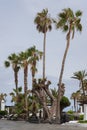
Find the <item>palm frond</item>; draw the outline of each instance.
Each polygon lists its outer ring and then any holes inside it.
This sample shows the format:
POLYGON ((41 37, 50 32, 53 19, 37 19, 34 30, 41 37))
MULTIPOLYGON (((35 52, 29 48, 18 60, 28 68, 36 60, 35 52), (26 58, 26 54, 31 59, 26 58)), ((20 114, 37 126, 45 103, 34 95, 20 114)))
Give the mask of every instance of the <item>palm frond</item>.
POLYGON ((63 28, 63 32, 67 32, 68 30, 68 25, 64 25, 63 28))
POLYGON ((42 12, 38 13, 37 14, 36 18, 35 18, 34 22, 36 25, 36 27, 39 32, 45 33, 49 30, 50 32, 52 28, 51 23, 52 25, 52 19, 51 19, 49 14, 48 13, 48 9, 43 9, 42 12))
POLYGON ((82 25, 80 24, 76 25, 77 32, 78 31, 80 31, 81 33, 82 29, 82 25))
POLYGON ((67 18, 66 13, 62 12, 64 13, 60 13, 59 16, 60 18, 65 19, 67 18))
POLYGON ((73 11, 69 8, 66 8, 62 10, 65 12, 66 16, 67 19, 72 17, 73 19, 74 15, 73 11))
POLYGON ((79 10, 78 11, 77 10, 75 14, 76 16, 77 17, 82 16, 82 12, 79 10))
POLYGON ((9 67, 10 66, 10 62, 9 61, 5 61, 4 63, 5 67, 9 67))
POLYGON ((56 25, 56 28, 60 28, 64 26, 66 24, 66 20, 64 19, 60 19, 56 25))

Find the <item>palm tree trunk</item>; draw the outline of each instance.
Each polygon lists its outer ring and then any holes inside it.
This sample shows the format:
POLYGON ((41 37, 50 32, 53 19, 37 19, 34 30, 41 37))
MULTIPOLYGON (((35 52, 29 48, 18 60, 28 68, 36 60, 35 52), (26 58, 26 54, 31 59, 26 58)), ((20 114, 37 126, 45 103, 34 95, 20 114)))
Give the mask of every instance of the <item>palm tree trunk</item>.
MULTIPOLYGON (((51 119, 51 114, 49 108, 47 106, 46 102, 42 97, 41 95, 43 94, 40 95, 40 91, 38 92, 39 91, 34 91, 34 92, 38 99, 43 108, 43 112, 45 112, 46 116, 47 116, 45 120, 49 120, 50 123, 51 119)), ((42 91, 44 90, 40 90, 42 91)), ((42 93, 43 92, 41 92, 41 93, 42 93)))
POLYGON ((15 82, 16 93, 17 92, 16 94, 18 95, 18 73, 16 72, 14 72, 15 82))
POLYGON ((34 86, 34 82, 35 74, 32 70, 32 90, 34 86))
POLYGON ((28 70, 28 66, 26 65, 24 69, 24 87, 25 99, 25 103, 26 115, 26 120, 28 117, 28 108, 27 95, 27 82, 28 70))
POLYGON ((61 119, 60 114, 60 105, 61 95, 61 91, 62 79, 64 71, 65 62, 68 51, 70 43, 70 37, 71 29, 71 25, 68 33, 67 36, 67 43, 66 47, 63 58, 62 63, 61 69, 60 73, 58 87, 59 85, 58 92, 57 102, 56 115, 56 123, 60 123, 60 117, 61 119))
POLYGON ((27 65, 24 69, 24 93, 26 93, 27 89, 27 75, 28 71, 27 70, 27 65))
MULTIPOLYGON (((43 79, 45 79, 45 68, 46 70, 45 66, 46 64, 45 63, 45 59, 46 47, 46 33, 45 31, 44 35, 43 48, 43 79)), ((45 118, 46 113, 43 108, 43 117, 45 118)))
POLYGON ((45 31, 44 35, 43 48, 43 79, 45 79, 45 59, 46 47, 46 33, 45 31))

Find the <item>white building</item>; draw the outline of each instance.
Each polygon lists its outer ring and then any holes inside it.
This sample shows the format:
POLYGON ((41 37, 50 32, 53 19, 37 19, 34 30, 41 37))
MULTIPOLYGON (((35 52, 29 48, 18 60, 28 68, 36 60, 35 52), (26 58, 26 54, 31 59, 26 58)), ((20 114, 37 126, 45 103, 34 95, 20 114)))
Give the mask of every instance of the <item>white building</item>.
POLYGON ((87 104, 84 104, 84 120, 87 120, 87 104))
POLYGON ((1 111, 4 111, 5 109, 5 101, 3 99, 1 102, 1 111))

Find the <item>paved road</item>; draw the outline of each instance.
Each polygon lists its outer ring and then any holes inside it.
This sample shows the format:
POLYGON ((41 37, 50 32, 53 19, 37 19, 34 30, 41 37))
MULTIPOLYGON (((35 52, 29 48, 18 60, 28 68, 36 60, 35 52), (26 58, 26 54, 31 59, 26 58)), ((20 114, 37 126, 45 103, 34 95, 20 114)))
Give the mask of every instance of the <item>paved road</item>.
POLYGON ((14 121, 4 120, 0 120, 0 130, 84 130, 82 129, 87 130, 87 126, 82 127, 82 126, 74 124, 67 124, 61 125, 47 124, 35 124, 27 122, 21 121, 14 121))

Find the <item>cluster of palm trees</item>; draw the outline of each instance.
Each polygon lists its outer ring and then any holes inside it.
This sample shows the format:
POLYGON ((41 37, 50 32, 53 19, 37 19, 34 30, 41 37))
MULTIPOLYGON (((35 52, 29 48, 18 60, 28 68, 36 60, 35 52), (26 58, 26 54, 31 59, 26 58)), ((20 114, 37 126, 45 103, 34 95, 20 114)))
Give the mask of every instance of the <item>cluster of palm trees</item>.
MULTIPOLYGON (((52 28, 52 24, 54 23, 56 27, 56 29, 60 29, 64 32, 66 32, 66 40, 67 42, 66 47, 62 61, 62 63, 59 77, 58 84, 57 100, 56 111, 56 122, 59 123, 60 123, 60 101, 62 97, 61 96, 62 89, 63 83, 62 81, 63 77, 65 62, 68 51, 70 45, 70 41, 71 37, 74 38, 75 31, 82 31, 81 18, 82 12, 79 10, 74 13, 70 8, 65 8, 67 9, 63 9, 61 13, 58 14, 58 18, 56 19, 52 19, 48 13, 48 9, 43 9, 42 12, 37 13, 37 15, 35 19, 34 20, 35 25, 36 23, 36 27, 38 31, 43 33, 44 34, 43 47, 43 80, 46 78, 45 72, 46 70, 45 71, 46 66, 45 68, 46 49, 46 35, 49 30, 50 32, 52 28)), ((42 54, 42 52, 38 51, 37 52, 35 47, 34 47, 30 49, 29 49, 25 52, 21 52, 19 55, 13 54, 8 57, 8 61, 5 62, 5 66, 7 67, 11 64, 14 71, 14 73, 16 89, 17 91, 18 85, 18 73, 20 68, 23 67, 24 71, 24 90, 26 96, 27 94, 27 83, 28 69, 28 65, 32 66, 31 67, 32 77, 32 85, 33 87, 33 82, 35 75, 36 70, 37 70, 36 66, 36 62, 41 58, 42 54), (35 50, 33 52, 33 54, 31 50, 35 50)), ((27 106, 27 101, 26 104, 27 106)))
POLYGON ((74 36, 76 30, 81 32, 82 31, 81 18, 82 13, 79 9, 76 13, 75 11, 75 15, 74 12, 69 8, 66 9, 62 9, 64 10, 60 13, 59 12, 58 18, 57 20, 51 19, 48 14, 48 10, 46 9, 47 10, 43 9, 44 10, 40 13, 38 13, 36 19, 35 17, 35 22, 37 25, 37 27, 38 31, 44 33, 44 38, 43 53, 44 51, 43 55, 44 53, 43 60, 43 79, 45 76, 45 54, 46 38, 46 34, 48 30, 51 30, 52 26, 51 27, 52 21, 54 22, 57 29, 59 29, 59 27, 62 31, 67 33, 66 36, 66 38, 67 42, 66 47, 63 58, 61 67, 59 79, 58 84, 58 93, 57 102, 56 117, 56 122, 58 122, 59 124, 60 120, 60 100, 61 100, 60 96, 61 98, 60 93, 62 84, 62 80, 64 71, 64 67, 67 54, 70 44, 70 41, 71 35, 73 40, 74 36))
POLYGON ((23 51, 18 54, 16 54, 14 53, 9 56, 8 57, 8 58, 5 62, 5 67, 10 67, 11 65, 14 72, 15 85, 16 95, 17 97, 18 95, 18 89, 19 91, 18 84, 18 73, 21 68, 23 68, 24 76, 24 86, 25 102, 25 107, 26 111, 28 111, 27 108, 28 110, 27 98, 28 82, 28 67, 30 67, 32 78, 32 85, 33 87, 33 82, 35 75, 35 74, 37 71, 37 66, 36 66, 38 61, 40 60, 42 56, 42 52, 38 50, 37 50, 35 46, 34 46, 32 47, 31 47, 24 52, 23 51))
POLYGON ((28 75, 28 66, 30 67, 32 78, 32 82, 35 76, 36 71, 37 73, 37 66, 36 66, 38 61, 40 60, 42 56, 42 52, 38 50, 37 50, 35 46, 32 47, 28 49, 24 52, 23 51, 18 54, 16 54, 14 53, 9 56, 8 57, 6 61, 4 62, 5 66, 6 67, 10 67, 11 65, 14 72, 15 84, 16 91, 18 88, 18 73, 21 68, 23 68, 24 76, 24 92, 26 93, 28 87, 27 83, 29 82, 27 81, 28 75))
POLYGON ((75 76, 71 77, 79 81, 79 90, 75 92, 72 93, 71 98, 72 99, 74 100, 74 107, 75 111, 78 111, 78 102, 81 106, 82 104, 83 110, 84 113, 84 104, 86 104, 87 102, 87 72, 84 70, 76 72, 73 74, 75 76))

